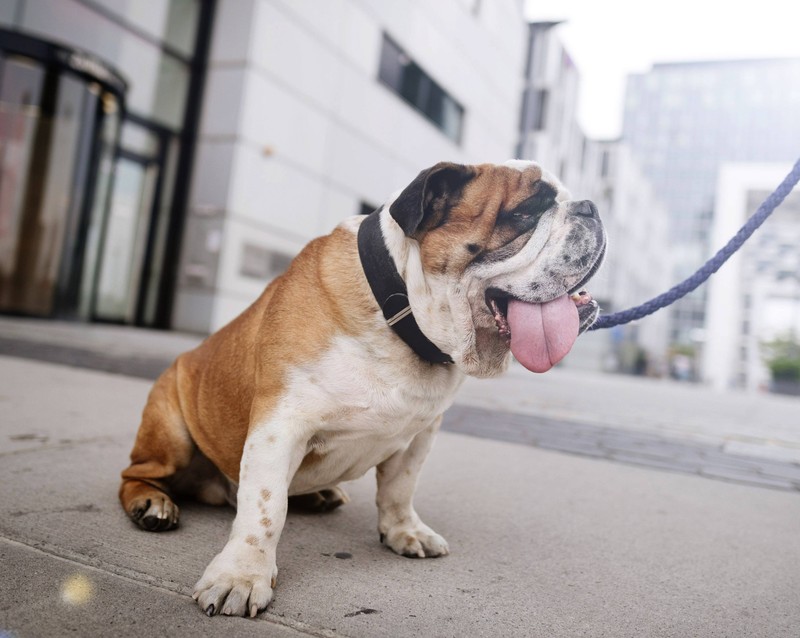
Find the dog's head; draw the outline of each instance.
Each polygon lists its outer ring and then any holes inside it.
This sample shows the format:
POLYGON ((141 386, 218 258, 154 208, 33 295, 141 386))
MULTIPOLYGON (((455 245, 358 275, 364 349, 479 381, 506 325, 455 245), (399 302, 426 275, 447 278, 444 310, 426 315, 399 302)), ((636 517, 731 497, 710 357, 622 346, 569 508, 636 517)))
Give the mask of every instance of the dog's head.
POLYGON ((599 267, 605 252, 606 235, 593 202, 572 200, 560 182, 533 162, 511 161, 501 165, 488 164, 468 166, 442 162, 424 171, 390 203, 382 224, 388 246, 408 287, 411 307, 423 332, 467 374, 489 377, 506 369, 509 349, 526 368, 541 372, 553 366, 568 352, 578 335, 595 321, 599 307, 582 288, 599 267))

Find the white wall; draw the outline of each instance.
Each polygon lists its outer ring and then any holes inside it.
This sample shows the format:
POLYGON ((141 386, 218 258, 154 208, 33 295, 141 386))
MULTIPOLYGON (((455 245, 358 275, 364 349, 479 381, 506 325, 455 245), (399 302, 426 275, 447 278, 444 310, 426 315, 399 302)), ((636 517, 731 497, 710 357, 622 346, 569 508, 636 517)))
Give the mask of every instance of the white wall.
MULTIPOLYGON (((709 281, 706 315, 706 338, 703 356, 704 380, 718 390, 743 387, 749 390, 760 390, 769 380, 769 374, 761 358, 760 348, 762 342, 778 336, 782 329, 791 329, 791 322, 781 323, 777 305, 788 303, 788 297, 781 301, 782 285, 773 282, 767 271, 763 277, 755 272, 751 247, 763 234, 763 229, 753 235, 743 249, 732 256, 709 281), (751 297, 749 309, 745 303, 745 293, 751 297), (743 361, 741 356, 742 348, 746 349, 748 355, 743 361), (742 327, 746 320, 750 326, 746 333, 742 327)), ((790 165, 766 163, 727 163, 720 166, 717 184, 714 217, 711 233, 711 244, 713 252, 726 244, 755 210, 748 210, 748 192, 753 191, 772 192, 790 170, 790 165)), ((775 225, 780 208, 774 217, 764 223, 775 225)))
POLYGON ((209 73, 178 295, 173 320, 174 327, 204 332, 221 327, 254 300, 270 277, 243 277, 240 269, 244 243, 291 257, 311 238, 330 231, 342 218, 358 212, 361 201, 378 205, 427 167, 443 159, 471 163, 508 160, 515 148, 525 33, 520 1, 500 0, 475 4, 464 0, 428 1, 340 0, 239 0, 218 3, 209 73), (384 31, 466 109, 461 144, 457 144, 376 79, 384 31), (208 241, 207 233, 218 233, 220 241, 208 241))

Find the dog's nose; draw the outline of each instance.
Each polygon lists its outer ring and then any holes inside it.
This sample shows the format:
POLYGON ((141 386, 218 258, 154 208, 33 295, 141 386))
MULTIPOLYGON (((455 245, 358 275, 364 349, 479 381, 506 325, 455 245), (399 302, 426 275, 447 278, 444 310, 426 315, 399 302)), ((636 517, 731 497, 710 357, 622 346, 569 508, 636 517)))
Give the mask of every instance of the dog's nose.
POLYGON ((598 216, 598 211, 594 203, 589 200, 583 200, 574 203, 573 205, 572 212, 577 215, 592 218, 598 216))

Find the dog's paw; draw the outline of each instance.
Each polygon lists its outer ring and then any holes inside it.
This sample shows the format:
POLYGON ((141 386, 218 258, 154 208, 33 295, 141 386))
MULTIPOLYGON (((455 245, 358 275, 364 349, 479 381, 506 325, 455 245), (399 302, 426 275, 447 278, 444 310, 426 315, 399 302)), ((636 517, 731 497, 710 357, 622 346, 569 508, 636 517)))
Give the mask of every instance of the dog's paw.
POLYGON ((412 527, 399 524, 380 534, 381 542, 397 553, 406 557, 421 558, 443 556, 449 554, 449 548, 445 539, 426 525, 420 522, 412 527))
POLYGON ((144 530, 157 532, 170 530, 178 526, 179 516, 179 507, 165 494, 154 489, 147 497, 141 497, 134 500, 129 504, 129 517, 144 530))
POLYGON ((269 561, 255 548, 250 547, 231 549, 227 546, 220 554, 215 557, 195 586, 193 596, 202 610, 209 616, 220 614, 234 616, 244 616, 248 614, 253 617, 265 609, 272 599, 278 571, 274 561, 269 561))

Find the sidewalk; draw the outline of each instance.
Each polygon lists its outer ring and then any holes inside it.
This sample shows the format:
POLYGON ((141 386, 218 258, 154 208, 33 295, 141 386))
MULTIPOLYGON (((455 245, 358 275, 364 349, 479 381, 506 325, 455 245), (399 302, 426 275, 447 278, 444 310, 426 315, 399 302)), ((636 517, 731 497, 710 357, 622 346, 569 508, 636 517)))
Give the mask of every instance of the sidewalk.
POLYGON ((352 503, 327 516, 290 516, 279 547, 280 578, 274 604, 258 620, 204 617, 189 596, 193 584, 227 537, 233 511, 186 504, 178 531, 149 535, 130 524, 116 501, 119 470, 124 467, 150 383, 144 380, 0 356, 0 399, 2 406, 0 481, 5 488, 0 503, 0 635, 27 636, 259 635, 270 636, 694 636, 795 636, 800 620, 800 498, 796 493, 734 484, 550 452, 526 446, 442 433, 424 470, 416 503, 421 516, 450 541, 451 556, 433 560, 411 560, 396 556, 378 544, 372 475, 349 485, 352 503))
POLYGON ((181 353, 193 348, 202 341, 202 337, 183 333, 141 329, 123 326, 100 324, 91 324, 0 316, 0 354, 15 356, 101 370, 149 379, 154 379, 181 353))
MULTIPOLYGON (((731 457, 740 457, 756 464, 762 460, 795 467, 781 467, 800 485, 800 398, 765 394, 719 393, 700 385, 616 375, 602 375, 568 368, 568 364, 539 376, 515 365, 500 379, 467 379, 457 398, 457 404, 464 410, 535 417, 539 423, 552 423, 551 432, 539 446, 592 456, 607 456, 603 447, 583 440, 586 445, 561 445, 563 440, 594 429, 600 437, 611 431, 634 451, 654 437, 668 445, 677 444, 700 450, 711 447, 731 457)), ((118 326, 0 317, 0 354, 16 356, 153 379, 179 354, 198 345, 202 336, 118 326)), ((496 418, 479 433, 473 426, 469 433, 520 442, 502 435, 496 418)), ((656 454, 655 460, 661 464, 670 456, 665 447, 664 454, 656 454)), ((646 461, 649 455, 639 455, 636 461, 646 461)))

